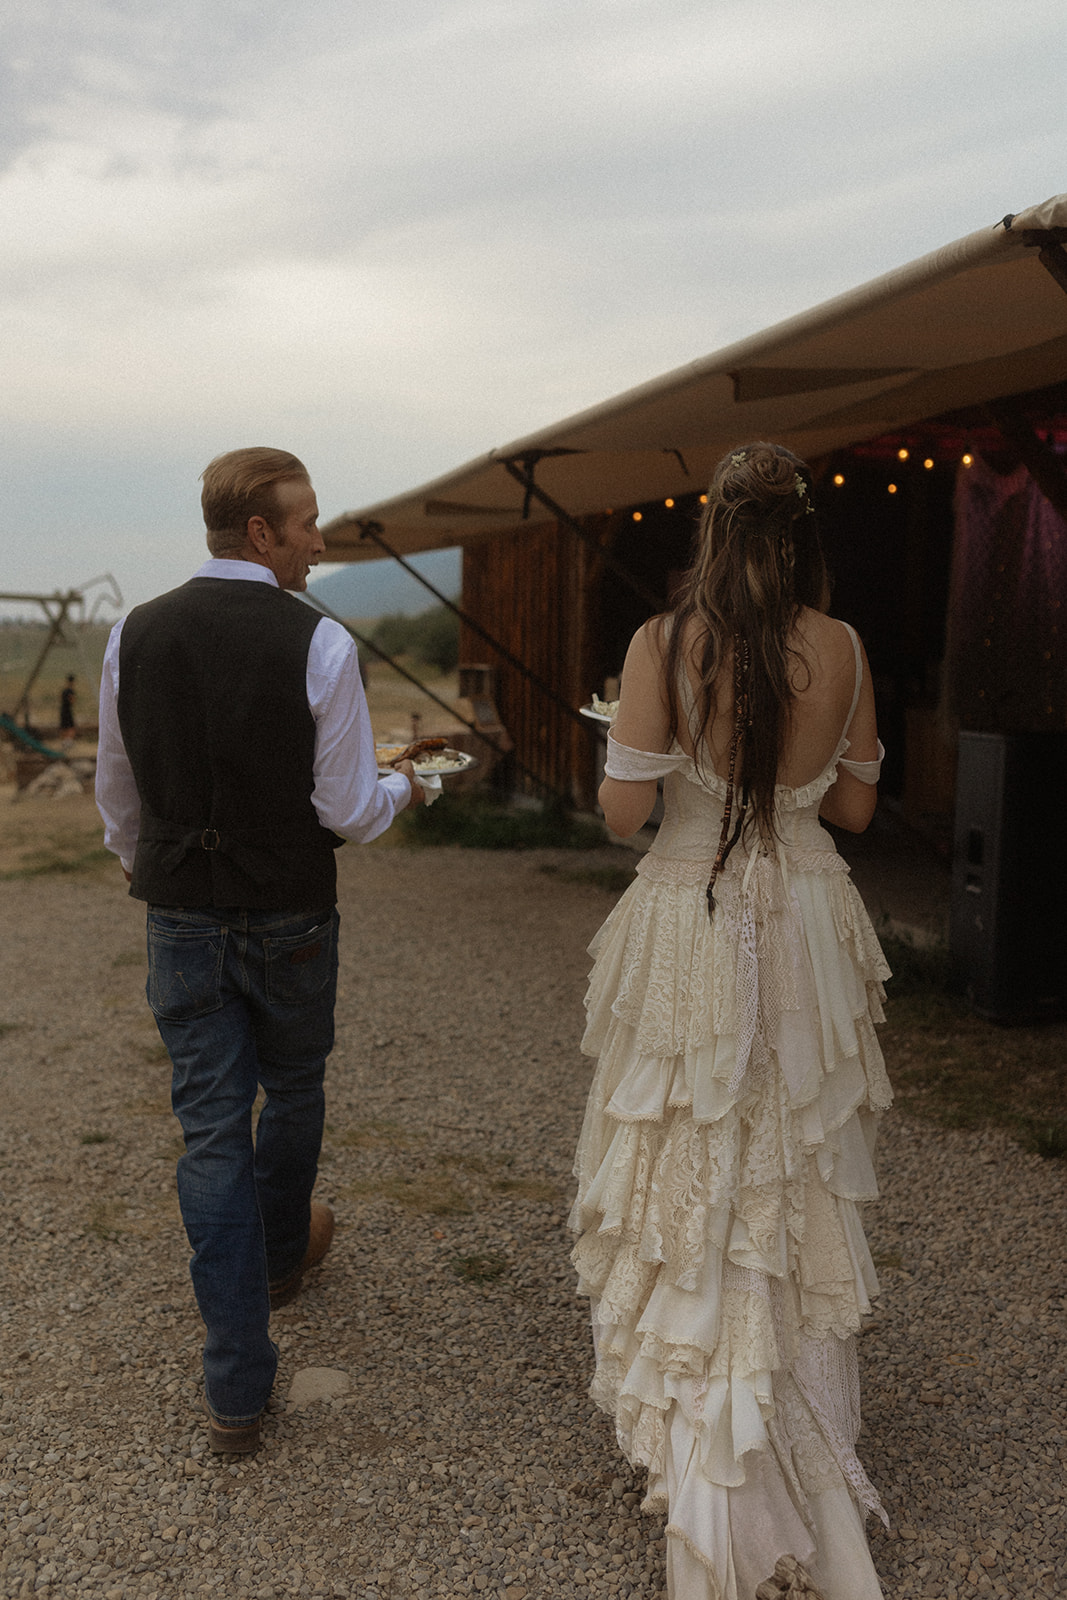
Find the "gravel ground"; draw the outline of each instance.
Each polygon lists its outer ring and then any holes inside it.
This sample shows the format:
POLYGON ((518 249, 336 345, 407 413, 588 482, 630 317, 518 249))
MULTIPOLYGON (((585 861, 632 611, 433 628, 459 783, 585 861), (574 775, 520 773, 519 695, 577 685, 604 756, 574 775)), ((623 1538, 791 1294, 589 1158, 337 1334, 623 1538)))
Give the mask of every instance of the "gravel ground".
MULTIPOLYGON (((0 1075, 5 1111, 0 1139, 0 1487, 2 1596, 267 1597, 662 1596, 662 1527, 637 1509, 642 1485, 617 1454, 610 1423, 586 1399, 590 1360, 585 1307, 573 1297, 564 1220, 571 1196, 570 1161, 591 1070, 577 1048, 588 941, 612 903, 603 889, 567 877, 584 859, 545 852, 517 856, 376 848, 341 852, 342 976, 320 1192, 338 1211, 336 1245, 301 1297, 274 1318, 283 1361, 261 1453, 234 1461, 207 1454, 198 1397, 199 1333, 172 1184, 178 1130, 169 1112, 166 1063, 143 998, 143 914, 111 871, 0 883, 0 1075)), ((874 1554, 890 1600, 1055 1596, 1067 1591, 1063 1166, 1026 1155, 1001 1137, 944 1132, 894 1115, 885 1125, 881 1164, 886 1197, 867 1219, 885 1287, 884 1305, 862 1342, 865 1426, 861 1450, 893 1518, 891 1535, 872 1525, 874 1554)))

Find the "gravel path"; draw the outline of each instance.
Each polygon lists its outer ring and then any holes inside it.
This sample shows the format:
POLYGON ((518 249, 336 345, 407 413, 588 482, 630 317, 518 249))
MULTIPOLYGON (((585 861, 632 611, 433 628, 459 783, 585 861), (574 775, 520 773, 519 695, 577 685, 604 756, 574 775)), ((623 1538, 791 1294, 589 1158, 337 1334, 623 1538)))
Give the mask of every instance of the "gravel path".
MULTIPOLYGON (((235 1461, 208 1455, 198 1407, 199 1334, 172 1182, 178 1131, 168 1109, 166 1063, 143 998, 143 914, 108 868, 96 875, 0 882, 0 1086, 4 1108, 0 1138, 0 1596, 155 1597, 488 1597, 659 1596, 664 1592, 660 1524, 637 1511, 641 1489, 585 1395, 590 1366, 585 1307, 573 1297, 564 1220, 571 1195, 570 1162, 591 1068, 577 1050, 587 942, 612 903, 602 889, 567 877, 582 858, 544 852, 517 856, 376 848, 341 852, 342 977, 320 1192, 338 1211, 336 1246, 300 1298, 274 1319, 283 1361, 260 1455, 235 1461)), ((886 1123, 881 1162, 886 1197, 868 1219, 885 1286, 884 1308, 863 1340, 865 1459, 892 1512, 893 1535, 872 1528, 875 1556, 891 1600, 1055 1596, 1067 1591, 1064 1269, 1066 1172, 995 1137, 938 1131, 896 1116, 886 1123)))

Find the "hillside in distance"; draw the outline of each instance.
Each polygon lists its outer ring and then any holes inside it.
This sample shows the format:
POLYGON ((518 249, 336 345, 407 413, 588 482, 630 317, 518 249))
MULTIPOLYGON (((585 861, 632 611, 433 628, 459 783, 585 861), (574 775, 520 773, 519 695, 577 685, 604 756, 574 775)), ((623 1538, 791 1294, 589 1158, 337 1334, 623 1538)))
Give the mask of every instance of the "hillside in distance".
MULTIPOLYGON (((341 565, 309 582, 308 593, 319 598, 340 618, 370 620, 386 615, 415 615, 438 604, 433 595, 393 560, 387 559, 341 565)), ((458 600, 461 586, 461 550, 454 548, 421 553, 410 558, 411 565, 449 599, 458 600)))

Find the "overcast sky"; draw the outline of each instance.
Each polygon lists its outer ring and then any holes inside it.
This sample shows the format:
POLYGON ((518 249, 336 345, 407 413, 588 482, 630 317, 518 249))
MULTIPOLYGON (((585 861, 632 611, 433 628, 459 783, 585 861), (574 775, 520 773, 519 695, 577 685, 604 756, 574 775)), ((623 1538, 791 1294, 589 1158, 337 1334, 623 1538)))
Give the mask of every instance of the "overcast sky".
POLYGON ((25 0, 0 22, 0 590, 53 590, 111 571, 130 605, 183 580, 204 556, 197 475, 215 453, 247 443, 292 448, 310 466, 324 518, 406 489, 471 457, 761 328, 1067 187, 1067 26, 1058 0, 497 0, 25 0))

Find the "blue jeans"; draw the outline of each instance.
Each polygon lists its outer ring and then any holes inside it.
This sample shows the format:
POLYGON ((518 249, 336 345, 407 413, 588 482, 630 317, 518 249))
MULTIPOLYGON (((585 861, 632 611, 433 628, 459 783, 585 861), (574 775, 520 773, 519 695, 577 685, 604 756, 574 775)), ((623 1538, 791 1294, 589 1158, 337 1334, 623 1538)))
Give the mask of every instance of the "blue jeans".
POLYGON ((243 1425, 257 1417, 270 1397, 278 1356, 270 1337, 268 1284, 298 1269, 307 1248, 311 1204, 323 1129, 325 1060, 333 1045, 338 916, 334 909, 296 914, 220 909, 148 908, 148 1000, 172 1063, 172 1103, 186 1143, 176 1171, 182 1216, 193 1255, 189 1269, 206 1331, 203 1360, 207 1403, 217 1421, 243 1425), (266 1095, 253 1138, 252 1113, 259 1085, 266 1095))

